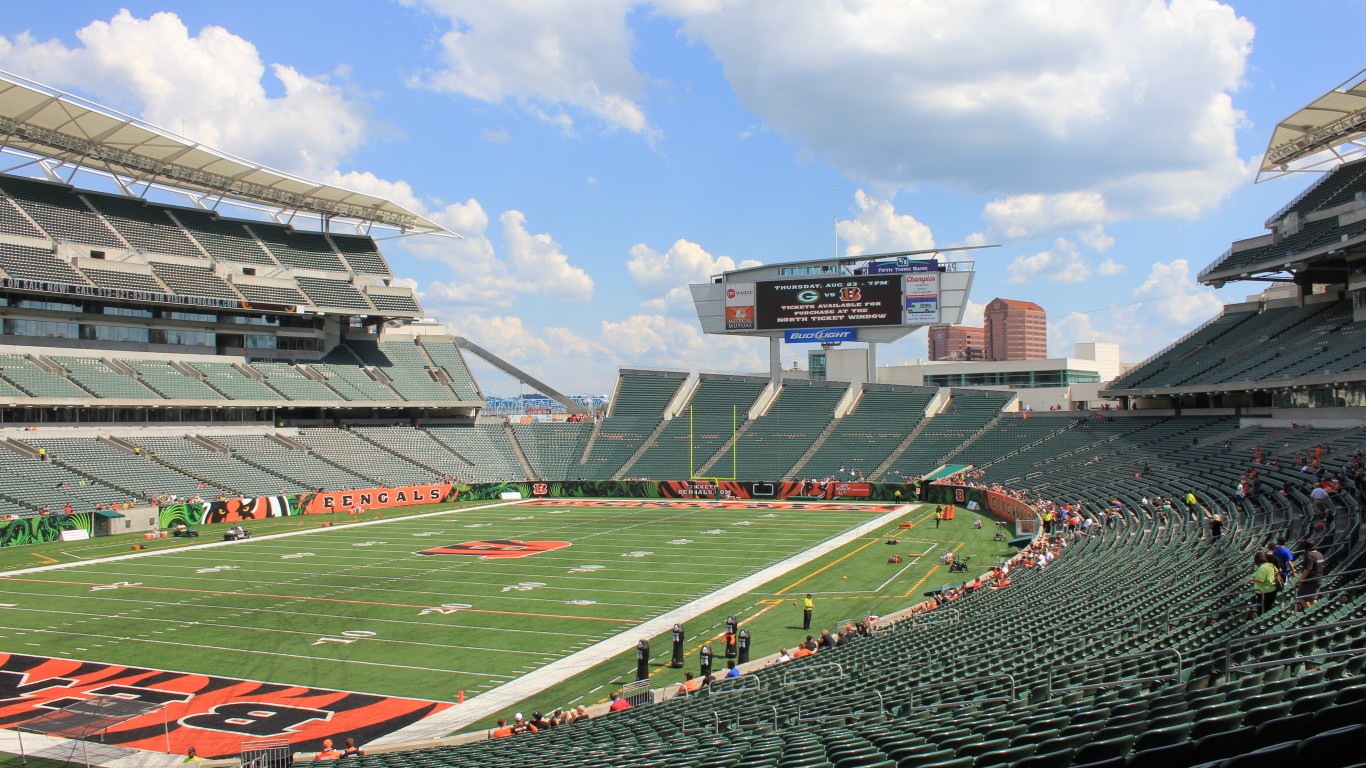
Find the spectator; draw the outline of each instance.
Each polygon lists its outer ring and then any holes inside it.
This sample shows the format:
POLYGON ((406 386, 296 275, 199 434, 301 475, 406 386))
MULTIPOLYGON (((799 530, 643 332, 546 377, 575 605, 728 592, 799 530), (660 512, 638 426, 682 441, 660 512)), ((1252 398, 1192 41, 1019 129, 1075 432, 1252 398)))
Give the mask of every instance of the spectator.
POLYGON ((339 759, 340 755, 333 747, 333 741, 330 739, 325 739, 322 744, 323 748, 314 758, 315 761, 330 761, 339 759))
POLYGON ((1331 505, 1330 494, 1323 484, 1319 484, 1314 487, 1310 494, 1314 510, 1318 513, 1325 513, 1331 505))
POLYGON ((1278 590, 1277 577, 1277 569, 1265 552, 1256 552, 1254 556, 1254 575, 1248 580, 1259 597, 1259 615, 1267 613, 1274 605, 1276 594, 1278 590))
POLYGON ((724 677, 728 679, 740 676, 742 672, 737 666, 735 660, 727 660, 726 664, 727 666, 727 670, 724 677))
POLYGON ((1212 516, 1209 525, 1212 541, 1216 543, 1220 541, 1223 529, 1223 522, 1219 513, 1212 516))
POLYGON ((542 712, 535 711, 529 725, 537 732, 547 730, 553 727, 553 723, 545 719, 542 712))
POLYGON ((1322 577, 1325 569, 1325 559, 1322 553, 1317 549, 1317 545, 1314 539, 1306 539, 1304 543, 1303 564, 1300 571, 1300 579, 1297 585, 1297 607, 1301 610, 1313 605, 1317 601, 1322 577))
POLYGON ((502 738, 512 736, 512 729, 508 727, 504 718, 499 718, 497 721, 497 727, 490 732, 490 738, 502 738))
POLYGON ((341 754, 341 758, 361 757, 365 757, 365 751, 356 745, 354 738, 346 738, 344 748, 341 754))
POLYGON ((514 722, 510 727, 511 732, 515 735, 529 733, 535 733, 539 730, 534 726, 524 720, 522 713, 516 713, 514 722))
POLYGON ((573 722, 577 723, 578 722, 590 719, 586 706, 580 704, 574 711, 574 717, 573 722))
MULTIPOLYGON (((630 708, 630 703, 619 696, 616 692, 612 692, 609 697, 610 698, 609 711, 614 712, 623 711, 630 708)), ((687 677, 691 677, 690 672, 687 677)))
POLYGON ((182 762, 185 763, 200 761, 202 759, 197 755, 197 751, 195 747, 192 746, 188 748, 186 756, 182 762))
POLYGON ((701 687, 702 681, 697 680, 692 672, 685 672, 684 679, 677 693, 677 696, 683 697, 695 692, 701 687))
POLYGON ((1288 540, 1283 536, 1277 540, 1276 546, 1271 550, 1271 557, 1278 568, 1282 584, 1286 583, 1293 572, 1293 563, 1294 557, 1292 552, 1286 545, 1288 540))

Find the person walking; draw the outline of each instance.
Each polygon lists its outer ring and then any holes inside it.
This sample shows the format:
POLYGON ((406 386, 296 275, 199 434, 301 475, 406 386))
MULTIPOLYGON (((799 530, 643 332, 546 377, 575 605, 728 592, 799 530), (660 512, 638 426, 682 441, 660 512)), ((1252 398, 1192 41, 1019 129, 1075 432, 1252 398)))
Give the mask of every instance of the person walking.
POLYGON ((1296 607, 1302 611, 1317 602, 1321 581, 1325 568, 1325 557, 1318 549, 1315 540, 1311 538, 1304 541, 1303 565, 1300 570, 1300 576, 1296 592, 1296 607))
POLYGON ((1252 586, 1259 599, 1258 615, 1265 614, 1274 607, 1275 598, 1279 588, 1278 581, 1278 569, 1266 553, 1258 551, 1254 555, 1253 561, 1255 566, 1253 576, 1248 581, 1252 586))

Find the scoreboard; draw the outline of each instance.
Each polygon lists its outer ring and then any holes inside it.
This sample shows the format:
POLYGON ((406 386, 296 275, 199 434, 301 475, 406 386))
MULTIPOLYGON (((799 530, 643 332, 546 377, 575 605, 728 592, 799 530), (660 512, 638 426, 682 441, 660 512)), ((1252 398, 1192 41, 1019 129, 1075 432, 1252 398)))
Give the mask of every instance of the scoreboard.
POLYGON ((891 343, 926 325, 961 322, 974 275, 973 261, 910 258, 920 252, 859 259, 816 260, 750 267, 713 276, 709 282, 689 285, 703 333, 768 338, 771 344, 865 342, 871 344, 891 343))
POLYGON ((755 316, 758 330, 779 330, 824 327, 858 327, 902 324, 902 295, 899 276, 866 278, 823 278, 806 280, 758 282, 755 286, 755 316))

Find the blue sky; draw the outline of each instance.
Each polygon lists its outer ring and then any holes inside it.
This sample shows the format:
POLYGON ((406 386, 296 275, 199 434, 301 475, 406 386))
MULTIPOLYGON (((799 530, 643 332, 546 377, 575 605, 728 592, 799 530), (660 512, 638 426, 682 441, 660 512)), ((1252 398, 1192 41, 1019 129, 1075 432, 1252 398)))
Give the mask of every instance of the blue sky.
MULTIPOLYGON (((1119 341, 1126 360, 1139 361, 1259 285, 1202 290, 1193 277, 1235 240, 1260 234, 1262 221, 1311 181, 1301 176, 1252 185, 1253 170, 1275 122, 1366 66, 1357 56, 1366 3, 1028 0, 1024 2, 627 0, 497 3, 430 0, 354 2, 115 3, 15 3, 0 19, 0 68, 85 96, 218 148, 300 174, 390 196, 466 236, 460 241, 427 238, 382 244, 397 274, 412 280, 430 314, 571 392, 610 391, 618 365, 738 371, 762 370, 765 343, 702 336, 682 286, 739 263, 809 259, 840 251, 852 254, 970 243, 1002 244, 977 256, 976 306, 999 296, 1037 301, 1050 315, 1050 355, 1067 355, 1074 341, 1119 341)), ((924 331, 879 352, 883 363, 925 356, 924 331)), ((487 390, 516 391, 507 379, 488 374, 487 390)), ((806 346, 787 347, 786 362, 805 359, 806 346)))

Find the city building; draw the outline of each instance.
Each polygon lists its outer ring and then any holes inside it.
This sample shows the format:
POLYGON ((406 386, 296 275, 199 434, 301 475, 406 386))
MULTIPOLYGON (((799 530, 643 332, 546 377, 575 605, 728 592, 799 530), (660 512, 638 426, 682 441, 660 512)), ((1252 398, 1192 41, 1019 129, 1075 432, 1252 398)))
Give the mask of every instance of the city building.
POLYGON ((1129 367, 1122 363, 1120 348, 1115 343, 1076 343, 1073 357, 1011 361, 931 361, 917 360, 877 367, 876 382, 868 382, 866 377, 867 349, 845 348, 822 350, 819 363, 825 372, 825 379, 835 381, 1016 391, 1019 395, 1020 405, 1038 411, 1053 409, 1080 410, 1099 407, 1101 400, 1097 392, 1129 367))
POLYGON ((984 337, 985 359, 992 361, 1036 360, 1047 358, 1047 337, 1046 314, 1043 308, 1033 302, 996 298, 986 305, 984 312, 984 337))
POLYGON ((928 358, 932 361, 976 361, 985 359, 985 330, 981 327, 950 325, 933 325, 928 328, 928 358))

